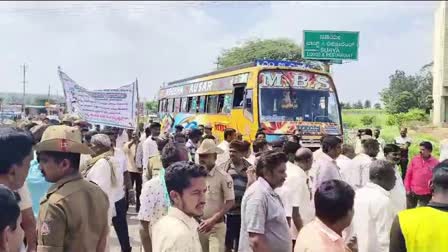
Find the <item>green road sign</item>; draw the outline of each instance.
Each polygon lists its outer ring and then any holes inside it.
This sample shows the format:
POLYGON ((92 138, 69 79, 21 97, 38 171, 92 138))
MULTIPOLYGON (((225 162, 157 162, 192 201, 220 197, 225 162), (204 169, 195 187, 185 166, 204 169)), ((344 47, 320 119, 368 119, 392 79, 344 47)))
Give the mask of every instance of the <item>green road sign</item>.
POLYGON ((358 60, 359 32, 337 31, 318 31, 304 30, 303 35, 302 57, 305 59, 326 60, 358 60))

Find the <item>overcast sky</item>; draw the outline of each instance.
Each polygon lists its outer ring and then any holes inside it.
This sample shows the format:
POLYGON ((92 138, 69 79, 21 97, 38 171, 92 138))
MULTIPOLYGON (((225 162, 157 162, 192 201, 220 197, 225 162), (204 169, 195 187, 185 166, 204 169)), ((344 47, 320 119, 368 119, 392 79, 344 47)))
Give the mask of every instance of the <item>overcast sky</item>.
POLYGON ((354 101, 361 99, 379 100, 378 92, 388 85, 388 78, 397 68, 414 74, 424 65, 432 61, 434 11, 439 6, 437 2, 410 2, 184 2, 0 2, 0 91, 21 92, 21 64, 27 63, 27 92, 47 94, 49 84, 53 94, 62 94, 62 87, 57 75, 57 65, 61 67, 72 79, 89 89, 113 88, 128 84, 138 78, 141 97, 153 98, 162 83, 210 71, 216 68, 216 58, 222 50, 252 38, 273 38, 286 37, 301 43, 303 30, 344 30, 360 32, 359 61, 333 66, 334 79, 341 101, 354 101))

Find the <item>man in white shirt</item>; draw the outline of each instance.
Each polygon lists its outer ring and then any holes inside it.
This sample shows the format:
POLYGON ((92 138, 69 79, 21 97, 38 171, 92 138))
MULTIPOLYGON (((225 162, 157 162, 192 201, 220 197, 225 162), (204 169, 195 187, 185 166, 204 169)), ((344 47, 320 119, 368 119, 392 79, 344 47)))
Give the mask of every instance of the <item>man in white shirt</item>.
POLYGON ((199 143, 201 139, 202 135, 201 131, 198 129, 192 129, 188 136, 189 139, 188 140, 185 146, 189 150, 190 158, 191 156, 191 161, 196 162, 196 151, 198 147, 199 149, 199 143))
POLYGON ((109 199, 110 205, 108 213, 109 223, 113 224, 121 245, 122 251, 130 251, 131 249, 129 241, 129 237, 126 216, 126 204, 124 188, 124 172, 122 162, 115 157, 111 138, 105 134, 97 134, 93 136, 91 141, 92 147, 91 147, 94 152, 93 158, 87 161, 87 166, 83 173, 86 179, 95 183, 105 192, 109 199))
POLYGON ((320 140, 320 145, 321 147, 318 149, 314 151, 313 156, 313 162, 315 162, 319 159, 320 159, 323 154, 322 146, 325 136, 322 136, 320 140))
POLYGON ((352 159, 356 156, 353 145, 348 144, 343 144, 342 147, 342 152, 336 160, 336 162, 341 171, 346 170, 347 168, 352 166, 352 159))
POLYGON ((128 133, 125 129, 119 128, 121 129, 118 129, 116 141, 116 146, 121 149, 123 149, 122 148, 124 144, 125 143, 129 141, 130 134, 129 136, 128 133))
POLYGON ((322 142, 322 150, 323 152, 320 157, 315 162, 315 178, 313 184, 313 193, 319 187, 322 182, 329 180, 337 179, 338 180, 343 180, 340 172, 340 168, 336 165, 336 160, 342 151, 341 149, 342 145, 342 141, 339 137, 333 136, 326 136, 322 142))
POLYGON ((300 144, 295 142, 287 141, 284 147, 284 152, 288 157, 288 161, 286 164, 286 171, 287 177, 283 185, 275 190, 281 197, 285 207, 285 211, 290 225, 290 231, 293 244, 301 228, 311 220, 310 215, 311 202, 310 193, 307 183, 307 176, 304 170, 310 170, 312 163, 312 152, 308 149, 300 149, 300 144), (305 168, 302 168, 295 164, 295 160, 305 168))
MULTIPOLYGON (((306 184, 309 194, 309 199, 312 201, 313 199, 313 184, 314 178, 311 173, 311 168, 312 170, 314 160, 313 157, 313 153, 310 149, 306 148, 301 148, 296 152, 295 159, 295 164, 301 168, 305 173, 306 177, 306 184)), ((310 219, 314 218, 314 207, 312 203, 312 202, 310 202, 312 210, 312 215, 310 215, 310 219)), ((307 222, 306 216, 304 216, 305 222, 307 222)))
POLYGON ((355 154, 358 154, 362 152, 362 147, 361 138, 365 133, 365 129, 358 129, 358 130, 354 145, 355 154))
POLYGON ((220 166, 223 163, 229 160, 230 156, 229 153, 229 143, 236 139, 237 135, 236 134, 236 130, 232 128, 226 128, 224 131, 224 141, 221 142, 217 147, 224 151, 223 153, 218 155, 217 158, 216 162, 216 166, 220 166))
POLYGON ((131 182, 129 173, 127 169, 127 159, 125 154, 123 150, 117 146, 116 135, 111 135, 109 134, 112 144, 114 152, 114 156, 112 158, 118 163, 117 176, 120 187, 116 187, 113 192, 114 199, 116 212, 116 216, 112 218, 112 222, 121 246, 122 252, 131 251, 132 247, 131 249, 129 238, 129 233, 127 221, 127 213, 129 206, 128 198, 129 192, 131 188, 131 182))
POLYGON ((153 237, 153 251, 162 252, 202 252, 201 244, 199 238, 198 232, 199 222, 194 218, 198 218, 204 214, 205 198, 207 187, 206 182, 207 172, 204 167, 188 162, 178 162, 168 167, 166 171, 165 180, 168 194, 172 204, 168 211, 168 214, 160 219, 154 226, 152 231, 153 237))
POLYGON ((149 135, 142 145, 143 155, 142 164, 144 173, 147 172, 149 158, 158 154, 158 149, 156 141, 156 138, 159 137, 160 133, 161 126, 160 123, 154 122, 152 123, 151 123, 150 127, 145 130, 146 131, 146 135, 149 135))
POLYGON ((401 159, 400 163, 402 178, 404 180, 406 173, 409 161, 409 157, 408 156, 409 152, 409 148, 412 142, 411 138, 407 136, 407 128, 401 128, 400 131, 400 136, 395 138, 395 144, 399 146, 401 150, 401 159))
MULTIPOLYGON (((303 227, 303 222, 299 211, 300 203, 303 194, 306 194, 306 176, 301 168, 294 164, 295 155, 296 151, 300 148, 300 144, 292 141, 288 141, 284 143, 283 152, 288 156, 288 161, 286 164, 286 172, 287 176, 285 181, 282 186, 277 188, 274 190, 281 198, 284 205, 286 216, 288 220, 290 227, 291 233, 293 230, 299 230, 303 227)), ((293 243, 297 234, 291 236, 293 243)))
POLYGON ((400 162, 401 151, 399 146, 392 144, 387 144, 384 148, 385 160, 386 160, 394 164, 395 175, 396 177, 396 182, 394 188, 390 192, 390 197, 395 209, 395 214, 401 211, 406 209, 407 205, 406 190, 403 181, 399 172, 399 168, 398 166, 400 162))
POLYGON ((138 125, 138 130, 137 132, 139 136, 139 141, 142 142, 146 139, 145 128, 145 126, 143 122, 140 122, 138 125))
POLYGON ((386 144, 384 139, 380 137, 380 129, 375 129, 374 132, 374 140, 375 138, 378 142, 380 146, 380 150, 378 154, 377 159, 381 159, 384 158, 384 148, 386 144))
MULTIPOLYGON (((134 134, 131 129, 128 133, 129 136, 133 136, 123 146, 123 151, 126 156, 127 165, 127 169, 131 182, 131 191, 135 185, 135 198, 129 198, 130 203, 135 199, 136 205, 136 211, 138 214, 140 207, 140 202, 139 198, 141 193, 142 185, 142 171, 140 166, 140 170, 136 165, 136 156, 137 146, 139 142, 138 134, 134 132, 134 134)), ((134 195, 129 195, 132 196, 134 195)))
MULTIPOLYGON (((311 169, 313 162, 313 155, 312 151, 307 148, 300 148, 295 152, 294 161, 295 166, 288 165, 289 161, 287 164, 287 168, 286 172, 288 177, 285 182, 285 185, 289 181, 295 181, 293 186, 297 187, 291 192, 292 217, 296 216, 298 211, 302 222, 303 226, 311 222, 315 215, 314 211, 314 207, 311 201, 311 182, 308 177, 306 173, 311 169), (289 177, 294 178, 289 180, 289 177)), ((298 234, 301 228, 295 222, 291 224, 291 233, 294 245, 298 234)))
POLYGON ((396 178, 393 164, 388 161, 382 160, 375 160, 370 165, 370 182, 356 192, 354 204, 354 215, 353 222, 354 232, 357 238, 358 248, 360 252, 388 252, 390 239, 389 234, 395 215, 390 197, 390 191, 395 185, 396 178))
POLYGON ((140 137, 139 142, 137 146, 136 151, 135 163, 137 168, 142 170, 142 181, 143 183, 147 181, 145 179, 147 175, 146 173, 145 175, 146 170, 144 169, 143 168, 143 143, 144 143, 146 139, 150 137, 150 130, 148 129, 143 132, 143 133, 140 137))
POLYGON ((377 155, 379 151, 379 143, 374 139, 363 140, 363 152, 359 154, 354 158, 351 166, 347 167, 343 170, 341 172, 343 179, 349 184, 356 190, 364 186, 369 180, 369 166, 372 161, 375 160, 377 155))

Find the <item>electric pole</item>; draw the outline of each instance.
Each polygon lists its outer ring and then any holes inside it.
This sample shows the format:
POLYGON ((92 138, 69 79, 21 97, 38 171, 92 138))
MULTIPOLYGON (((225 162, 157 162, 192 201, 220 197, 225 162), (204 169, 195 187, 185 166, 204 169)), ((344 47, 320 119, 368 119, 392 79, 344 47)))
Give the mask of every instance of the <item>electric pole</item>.
POLYGON ((47 102, 50 102, 50 93, 51 85, 48 86, 48 91, 47 102))
POLYGON ((23 83, 23 95, 22 100, 23 98, 22 103, 22 111, 24 114, 25 110, 25 93, 26 77, 26 72, 27 66, 28 65, 24 64, 20 67, 23 68, 23 80, 22 85, 23 83))

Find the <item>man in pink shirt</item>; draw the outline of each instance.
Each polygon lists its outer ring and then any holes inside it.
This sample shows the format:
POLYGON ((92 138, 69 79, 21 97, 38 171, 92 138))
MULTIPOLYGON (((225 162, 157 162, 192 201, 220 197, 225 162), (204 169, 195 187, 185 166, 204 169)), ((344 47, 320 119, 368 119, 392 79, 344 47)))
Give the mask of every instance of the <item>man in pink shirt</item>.
POLYGON ((407 208, 415 208, 418 204, 421 206, 426 206, 431 198, 431 193, 429 183, 432 177, 434 167, 439 164, 439 161, 433 157, 431 155, 433 148, 432 143, 424 141, 420 143, 420 155, 415 156, 412 160, 407 170, 406 175, 404 182, 405 187, 407 195, 407 208))

